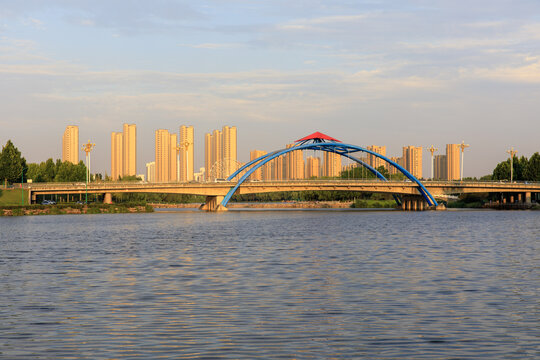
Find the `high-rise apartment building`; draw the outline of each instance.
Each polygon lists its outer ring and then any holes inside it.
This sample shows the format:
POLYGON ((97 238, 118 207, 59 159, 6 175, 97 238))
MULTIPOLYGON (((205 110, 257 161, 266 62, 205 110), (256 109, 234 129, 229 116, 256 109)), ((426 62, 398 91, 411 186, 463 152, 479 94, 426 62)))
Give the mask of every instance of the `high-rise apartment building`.
POLYGON ((226 178, 236 171, 238 169, 237 152, 237 128, 235 127, 224 126, 221 131, 215 130, 210 134, 205 134, 205 154, 206 180, 212 180, 216 178, 226 178))
MULTIPOLYGON (((374 168, 376 169, 380 167, 381 166, 385 166, 386 162, 378 157, 372 154, 368 154, 368 164, 374 168)), ((367 150, 369 150, 381 155, 386 156, 386 146, 382 146, 372 145, 371 146, 367 146, 367 150)))
MULTIPOLYGON (((255 172, 250 175, 250 179, 253 180, 263 180, 263 174, 267 168, 266 164, 256 170, 255 171, 255 172)), ((258 158, 267 154, 267 152, 259 150, 254 150, 250 151, 250 161, 252 161, 258 158)))
MULTIPOLYGON (((389 163, 386 163, 385 166, 388 171, 390 175, 394 175, 400 173, 401 173, 397 168, 389 163)), ((390 157, 389 159, 394 162, 403 167, 403 158, 401 157, 390 157)))
POLYGON ((445 155, 435 155, 434 158, 434 179, 439 180, 446 180, 448 179, 447 168, 447 156, 445 155))
POLYGON ((340 176, 341 168, 341 157, 339 154, 325 151, 323 157, 323 166, 322 175, 326 177, 336 177, 340 176))
POLYGON ((447 164, 446 168, 447 178, 446 180, 460 180, 460 144, 446 144, 446 160, 447 164))
POLYGON ((156 170, 155 163, 156 165, 155 160, 154 162, 146 163, 146 174, 147 182, 154 183, 152 182, 156 182, 155 179, 155 175, 156 173, 155 168, 156 170))
POLYGON ((79 160, 79 131, 78 126, 70 125, 67 126, 62 138, 62 161, 68 161, 74 164, 78 164, 79 160))
POLYGON ((121 177, 126 176, 136 176, 136 124, 123 124, 123 132, 111 132, 111 176, 113 180, 117 180, 121 177))
POLYGON ((179 153, 180 159, 180 182, 185 182, 192 181, 194 177, 194 149, 194 130, 193 126, 186 126, 182 125, 180 128, 179 138, 180 142, 179 145, 180 149, 179 153))
POLYGON ((411 146, 403 147, 403 164, 402 166, 414 176, 417 178, 422 178, 422 147, 411 146))
POLYGON ((111 178, 114 180, 118 180, 120 176, 123 176, 123 134, 119 132, 112 132, 111 135, 111 178))
MULTIPOLYGON (((303 150, 298 150, 296 151, 291 151, 285 155, 286 168, 285 173, 285 178, 288 180, 293 180, 304 179, 305 166, 304 165, 303 150)), ((294 144, 287 144, 286 148, 294 147, 294 144)))
POLYGON ((122 170, 123 176, 136 176, 136 124, 123 124, 123 137, 122 141, 123 145, 122 159, 123 157, 122 166, 122 170))
POLYGON ((168 182, 177 181, 177 134, 170 134, 168 130, 160 129, 155 131, 155 182, 168 182))
POLYGON ((321 162, 319 157, 307 157, 306 162, 305 178, 307 179, 319 177, 320 175, 320 164, 321 162))

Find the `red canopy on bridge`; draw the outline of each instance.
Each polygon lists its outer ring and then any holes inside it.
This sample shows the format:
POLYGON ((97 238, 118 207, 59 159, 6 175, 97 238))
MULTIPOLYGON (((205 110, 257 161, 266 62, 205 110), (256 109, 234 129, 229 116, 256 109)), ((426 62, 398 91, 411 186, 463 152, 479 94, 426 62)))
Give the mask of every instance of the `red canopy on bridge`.
POLYGON ((316 132, 312 134, 300 139, 295 141, 296 142, 298 142, 310 140, 318 140, 320 141, 325 140, 339 142, 342 142, 338 140, 322 133, 320 132, 316 132))

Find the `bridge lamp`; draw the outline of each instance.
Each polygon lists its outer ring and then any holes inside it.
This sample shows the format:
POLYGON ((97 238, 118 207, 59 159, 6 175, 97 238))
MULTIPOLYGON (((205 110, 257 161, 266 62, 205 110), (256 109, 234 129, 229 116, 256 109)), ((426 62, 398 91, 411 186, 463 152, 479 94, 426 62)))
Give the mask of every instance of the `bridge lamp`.
POLYGON ((190 180, 189 179, 188 172, 189 166, 188 165, 189 160, 189 156, 187 152, 189 148, 189 146, 193 144, 192 142, 186 141, 185 142, 181 142, 176 148, 178 156, 177 178, 180 183, 180 150, 185 150, 185 154, 186 174, 186 181, 190 180))
POLYGON ((460 177, 460 181, 462 181, 463 177, 463 156, 465 148, 469 147, 470 145, 464 143, 464 141, 461 141, 463 142, 459 145, 461 150, 461 162, 460 177))
POLYGON ((512 148, 506 151, 506 152, 510 154, 511 165, 510 169, 511 171, 511 175, 510 182, 513 182, 513 157, 517 154, 517 150, 514 150, 513 146, 512 148))
POLYGON ((85 151, 86 155, 86 173, 85 194, 85 202, 87 205, 88 201, 88 193, 87 189, 88 181, 90 174, 90 153, 93 149, 95 147, 95 143, 91 143, 88 139, 88 143, 83 145, 82 150, 85 151))
POLYGON ((439 150, 432 145, 426 150, 430 151, 431 155, 431 180, 433 180, 434 176, 434 152, 439 150))

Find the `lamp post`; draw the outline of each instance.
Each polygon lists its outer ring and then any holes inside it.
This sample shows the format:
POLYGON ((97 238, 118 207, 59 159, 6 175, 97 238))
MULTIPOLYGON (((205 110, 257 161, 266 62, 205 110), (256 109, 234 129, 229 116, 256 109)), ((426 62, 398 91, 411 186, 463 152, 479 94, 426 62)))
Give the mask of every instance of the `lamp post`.
POLYGON ((513 146, 512 148, 506 151, 506 152, 510 154, 510 161, 511 159, 510 166, 511 174, 510 181, 512 184, 513 180, 513 157, 517 154, 517 150, 514 150, 513 146))
POLYGON ((434 152, 439 150, 432 145, 426 150, 430 151, 431 155, 431 180, 433 180, 434 174, 433 167, 434 169, 434 152))
POLYGON ((24 206, 24 190, 23 186, 24 176, 24 166, 21 171, 21 206, 24 206))
POLYGON ((90 140, 88 140, 88 143, 83 145, 82 150, 85 151, 86 155, 86 173, 85 194, 85 204, 89 203, 88 202, 88 190, 87 192, 88 181, 90 173, 90 153, 93 149, 95 146, 95 144, 91 143, 90 144, 90 140))
POLYGON ((470 145, 464 143, 464 141, 461 141, 463 142, 459 145, 461 150, 461 162, 460 177, 460 181, 462 181, 463 177, 463 156, 465 148, 469 147, 470 145))
MULTIPOLYGON (((188 141, 183 141, 185 142, 181 142, 177 147, 177 151, 183 150, 182 149, 186 151, 185 155, 186 173, 186 181, 189 180, 188 172, 189 170, 189 155, 187 152, 189 148, 189 147, 192 143, 188 141)), ((180 183, 180 155, 178 158, 178 180, 180 183)))

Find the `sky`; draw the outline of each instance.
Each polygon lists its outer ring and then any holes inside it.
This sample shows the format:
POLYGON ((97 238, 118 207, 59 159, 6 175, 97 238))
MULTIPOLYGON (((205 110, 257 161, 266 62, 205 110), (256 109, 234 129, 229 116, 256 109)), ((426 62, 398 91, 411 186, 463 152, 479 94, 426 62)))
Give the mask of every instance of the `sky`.
MULTIPOLYGON (((61 139, 66 125, 78 125, 81 145, 88 140, 97 144, 92 154, 92 172, 110 173, 110 132, 121 131, 123 123, 137 124, 137 173, 145 173, 145 163, 154 161, 154 130, 161 129, 178 132, 179 125, 195 126, 195 166, 204 166, 204 134, 227 125, 238 127, 238 160, 248 161, 250 149, 272 151, 318 130, 347 143, 363 146, 386 145, 388 156, 401 156, 403 145, 434 146, 444 155, 445 144, 465 141, 464 176, 480 176, 491 173, 497 163, 509 157, 506 151, 512 146, 527 157, 540 150, 540 0, 410 0, 396 1, 374 0, 262 0, 177 0, 0 0, 0 146, 10 138, 30 163, 61 157, 61 139)), ((426 149, 423 154, 423 176, 430 176, 430 155, 426 149)))

